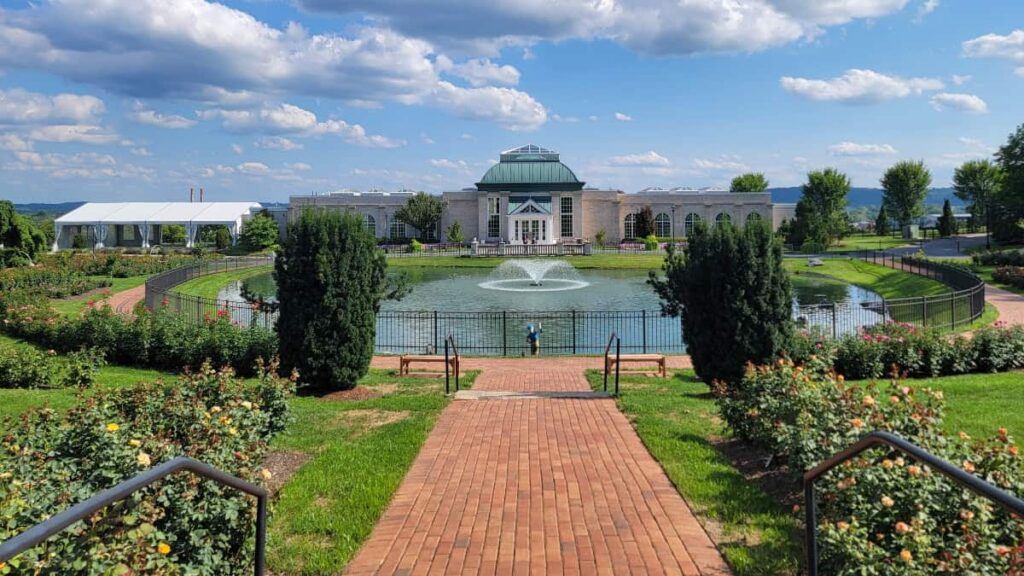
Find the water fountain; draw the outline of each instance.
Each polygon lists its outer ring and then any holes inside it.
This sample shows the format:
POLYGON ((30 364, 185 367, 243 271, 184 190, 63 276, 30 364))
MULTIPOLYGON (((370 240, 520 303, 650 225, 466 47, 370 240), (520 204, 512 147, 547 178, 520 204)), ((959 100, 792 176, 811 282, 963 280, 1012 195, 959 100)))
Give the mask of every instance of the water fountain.
POLYGON ((565 260, 535 259, 514 259, 503 262, 491 273, 488 280, 477 285, 485 289, 518 292, 550 292, 580 289, 590 285, 585 281, 581 280, 575 268, 565 260))

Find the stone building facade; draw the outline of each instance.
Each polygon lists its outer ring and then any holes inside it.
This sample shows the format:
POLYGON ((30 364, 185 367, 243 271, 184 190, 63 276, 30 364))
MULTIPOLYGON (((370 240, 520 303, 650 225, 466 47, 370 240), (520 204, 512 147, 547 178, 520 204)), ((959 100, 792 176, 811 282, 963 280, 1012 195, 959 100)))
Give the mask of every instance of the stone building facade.
MULTIPOLYGON (((649 205, 655 217, 656 234, 660 237, 685 237, 700 220, 709 223, 725 221, 741 224, 752 218, 766 219, 775 228, 794 216, 794 204, 773 204, 770 193, 732 193, 720 190, 664 189, 646 189, 636 193, 589 188, 560 160, 557 152, 531 145, 502 152, 498 163, 492 166, 474 187, 441 194, 446 207, 440 224, 439 239, 453 222, 458 221, 467 241, 474 239, 484 243, 549 244, 595 239, 602 231, 607 243, 634 238, 636 212, 649 205)), ((394 215, 413 193, 409 192, 346 192, 290 197, 289 216, 292 220, 306 206, 334 207, 360 213, 378 238, 403 238, 415 235, 416 231, 397 220, 394 215)))

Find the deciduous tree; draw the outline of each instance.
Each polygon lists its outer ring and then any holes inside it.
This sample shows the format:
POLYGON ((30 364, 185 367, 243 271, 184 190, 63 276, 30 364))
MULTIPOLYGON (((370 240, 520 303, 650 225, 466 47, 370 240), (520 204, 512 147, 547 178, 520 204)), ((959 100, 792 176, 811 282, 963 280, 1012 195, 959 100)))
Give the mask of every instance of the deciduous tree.
POLYGON ((463 243, 465 239, 461 226, 458 220, 454 220, 447 230, 445 235, 447 240, 447 242, 459 244, 463 243))
POLYGON ((917 218, 924 214, 924 201, 931 183, 931 175, 922 161, 903 161, 895 164, 886 171, 881 180, 883 191, 883 204, 890 215, 902 226, 910 225, 917 218))
POLYGON ((964 163, 954 171, 953 180, 953 187, 955 196, 965 202, 968 210, 976 222, 982 223, 986 221, 987 209, 989 204, 1000 190, 1003 178, 1002 169, 996 164, 988 160, 972 160, 964 163))
POLYGON ((730 192, 739 193, 764 192, 768 189, 769 183, 763 173, 746 173, 735 177, 731 182, 730 192))
POLYGON ((279 237, 279 227, 276 221, 267 210, 260 210, 255 216, 245 223, 240 236, 241 243, 248 251, 259 251, 278 243, 279 237))
POLYGON ((1001 169, 1003 176, 1000 188, 996 194, 989 220, 991 222, 993 235, 1000 240, 1009 241, 1024 239, 1024 180, 1024 123, 1014 133, 1010 135, 1006 144, 1002 146, 996 154, 996 161, 1001 169))
POLYGON ((395 217, 407 224, 415 228, 418 232, 420 240, 428 241, 437 240, 437 228, 442 216, 445 206, 444 202, 435 196, 422 192, 418 192, 409 198, 406 203, 395 212, 395 217))
POLYGON ((808 244, 819 246, 823 250, 846 233, 848 223, 846 214, 847 198, 850 188, 850 180, 845 174, 833 168, 829 168, 822 170, 809 172, 807 182, 803 185, 801 198, 797 205, 795 218, 792 224, 790 242, 797 248, 808 244))

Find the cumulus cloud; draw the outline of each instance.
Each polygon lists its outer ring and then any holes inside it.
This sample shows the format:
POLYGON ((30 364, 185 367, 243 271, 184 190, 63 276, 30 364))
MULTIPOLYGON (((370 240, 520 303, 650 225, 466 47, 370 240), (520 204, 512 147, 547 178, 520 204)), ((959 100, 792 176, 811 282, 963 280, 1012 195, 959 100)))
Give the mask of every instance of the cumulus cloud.
POLYGON ((614 156, 608 160, 608 164, 615 166, 637 166, 660 167, 668 167, 671 163, 668 159, 655 151, 653 150, 643 153, 614 156))
POLYGON ((917 19, 920 20, 925 16, 933 12, 938 8, 940 4, 940 0, 924 0, 918 8, 917 19))
POLYGON ((394 148, 403 145, 404 141, 391 139, 383 136, 367 134, 364 128, 358 124, 350 124, 342 120, 332 119, 320 121, 313 112, 288 103, 273 105, 265 105, 256 109, 228 109, 218 108, 199 111, 199 117, 205 120, 220 119, 225 130, 238 133, 260 132, 280 137, 257 141, 257 145, 264 144, 268 147, 281 150, 294 149, 295 143, 279 135, 286 134, 304 137, 330 135, 338 135, 348 142, 367 147, 394 148), (287 147, 286 141, 292 143, 292 148, 287 147))
POLYGON ((69 94, 46 95, 15 88, 10 90, 0 90, 0 124, 20 124, 83 123, 94 123, 105 111, 105 106, 102 100, 91 95, 69 94))
POLYGON ((631 116, 624 113, 618 112, 614 112, 614 118, 619 121, 628 122, 634 120, 631 116))
POLYGON ((536 129, 547 121, 547 112, 544 106, 527 94, 514 89, 489 86, 470 90, 459 87, 445 81, 439 81, 429 99, 438 106, 448 110, 455 115, 467 119, 491 121, 500 126, 515 131, 536 129))
POLYGON ((993 58, 1007 60, 1018 66, 1015 73, 1024 77, 1024 30, 1018 29, 1006 35, 1000 35, 991 33, 966 41, 962 45, 962 49, 965 56, 975 58, 993 58))
POLYGON ((119 163, 112 155, 86 152, 72 154, 42 153, 31 151, 19 151, 14 153, 15 161, 6 165, 5 168, 16 171, 33 172, 40 173, 54 179, 90 179, 134 178, 150 181, 155 175, 155 171, 149 168, 130 163, 119 163))
POLYGON ((309 164, 301 162, 294 163, 286 163, 285 166, 286 168, 297 171, 308 171, 312 169, 312 168, 309 164))
POLYGON ((300 150, 304 148, 303 144, 295 142, 287 138, 280 136, 263 136, 255 140, 254 145, 259 148, 272 150, 285 151, 300 150))
POLYGON ((169 129, 182 129, 192 127, 197 123, 196 121, 179 115, 169 114, 163 114, 147 108, 140 102, 136 102, 133 106, 133 110, 128 115, 129 118, 138 123, 169 129))
POLYGON ((118 134, 106 128, 99 126, 78 124, 80 125, 52 125, 35 128, 29 132, 29 138, 35 141, 65 143, 77 143, 99 145, 116 143, 122 140, 118 134))
POLYGON ((443 158, 441 159, 432 159, 428 161, 433 167, 464 172, 468 170, 468 164, 463 160, 457 160, 455 161, 443 158))
POLYGON ((856 104, 871 104, 942 89, 944 85, 940 80, 932 78, 904 78, 883 74, 872 70, 850 69, 840 76, 825 80, 794 77, 782 77, 781 82, 782 87, 789 92, 817 101, 826 101, 856 104))
POLYGON ((149 157, 153 155, 147 148, 143 147, 135 147, 128 149, 130 153, 136 156, 145 157, 149 157))
POLYGON ((967 83, 972 80, 972 75, 953 75, 951 78, 953 84, 959 86, 967 83))
POLYGON ((694 158, 693 163, 694 167, 703 171, 712 171, 745 172, 750 170, 749 166, 739 161, 739 158, 734 156, 725 156, 716 159, 694 158))
POLYGON ((510 65, 501 65, 493 63, 488 58, 473 59, 457 64, 445 55, 439 55, 436 60, 436 64, 438 71, 456 76, 464 79, 474 86, 483 86, 491 84, 514 85, 518 84, 520 77, 520 72, 514 67, 510 65))
POLYGON ((984 114, 988 112, 988 108, 986 102, 978 96, 970 94, 954 93, 940 93, 931 97, 929 101, 933 108, 938 111, 951 110, 955 110, 972 114, 984 114))
MULTIPOLYGON (((492 86, 458 87, 441 80, 433 44, 385 28, 369 26, 355 29, 348 35, 308 33, 296 23, 279 30, 240 10, 205 0, 54 0, 16 10, 0 10, 0 66, 31 68, 139 98, 177 98, 209 103, 225 108, 254 105, 262 100, 295 94, 366 103, 393 102, 408 105, 435 105, 451 109, 454 101, 494 106, 482 114, 478 109, 466 117, 493 120, 506 127, 535 127, 539 104, 526 93, 508 87, 497 93, 492 86), (522 121, 514 115, 524 113, 522 121)), ((518 81, 518 71, 481 59, 451 66, 472 83, 518 81)))
POLYGON ((831 145, 828 148, 829 154, 833 156, 864 156, 893 155, 898 152, 891 144, 862 144, 846 141, 831 145))

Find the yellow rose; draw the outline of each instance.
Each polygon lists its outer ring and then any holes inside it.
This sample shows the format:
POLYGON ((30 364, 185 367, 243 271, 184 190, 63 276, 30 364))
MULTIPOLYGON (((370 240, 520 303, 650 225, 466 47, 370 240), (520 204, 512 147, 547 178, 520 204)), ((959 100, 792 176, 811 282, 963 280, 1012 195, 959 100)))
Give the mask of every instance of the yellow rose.
POLYGON ((228 429, 228 433, 233 436, 239 435, 238 434, 238 432, 236 428, 232 427, 228 429))
POLYGON ((264 480, 270 480, 273 475, 268 469, 264 468, 259 472, 264 480))
POLYGON ((250 401, 243 401, 242 403, 241 401, 241 406, 247 409, 252 409, 253 405, 250 401))
POLYGON ((166 555, 170 553, 171 549, 170 545, 164 542, 160 542, 157 547, 158 553, 162 555, 166 555))
POLYGON ((144 452, 140 452, 137 456, 137 462, 140 466, 147 467, 151 466, 151 459, 149 455, 144 452))
POLYGON ((128 442, 130 446, 135 447, 139 447, 141 446, 141 442, 136 439, 132 439, 128 442))
POLYGON ((118 431, 120 427, 117 423, 108 423, 106 426, 106 431, 112 433, 118 431))
POLYGON ((892 507, 895 503, 893 499, 891 497, 887 496, 883 496, 881 499, 881 504, 885 507, 892 507))

